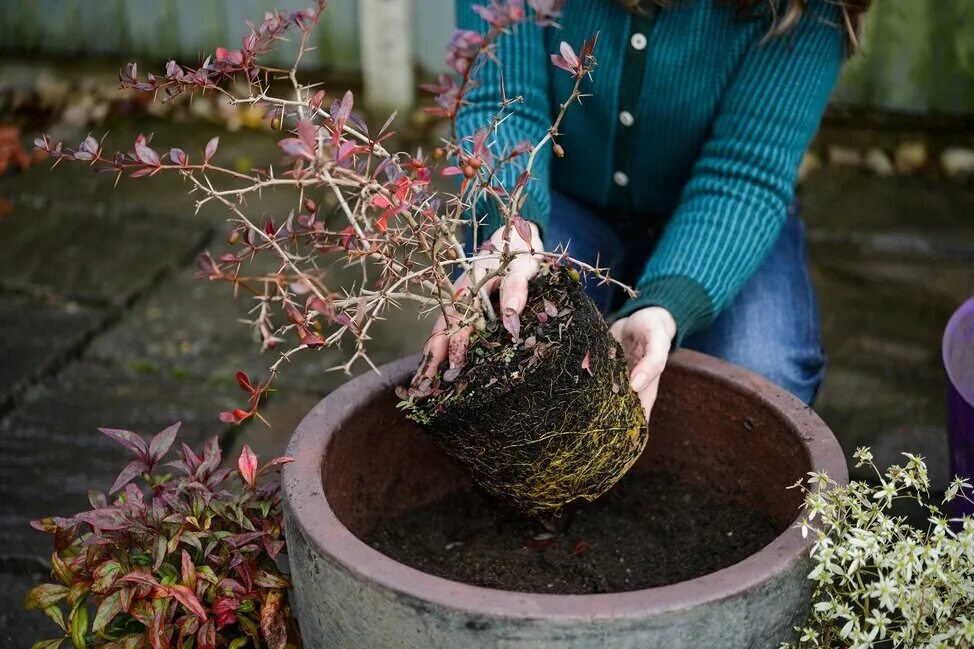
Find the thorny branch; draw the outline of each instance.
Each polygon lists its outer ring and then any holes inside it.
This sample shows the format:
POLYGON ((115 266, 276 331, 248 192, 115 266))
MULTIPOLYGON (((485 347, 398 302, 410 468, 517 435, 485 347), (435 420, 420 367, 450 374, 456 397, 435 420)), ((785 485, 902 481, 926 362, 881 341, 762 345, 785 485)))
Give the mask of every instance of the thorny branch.
POLYGON ((375 368, 366 351, 370 328, 391 308, 406 302, 455 314, 450 326, 480 325, 497 317, 484 288, 489 279, 501 276, 517 254, 535 254, 557 265, 570 265, 605 282, 617 283, 606 270, 571 259, 567 252, 515 251, 509 237, 531 232, 519 213, 537 156, 550 145, 555 155, 563 155, 557 131, 570 105, 582 99, 582 83, 593 71, 595 38, 583 44, 578 54, 565 42, 551 63, 575 77, 575 84, 543 139, 501 151, 491 137, 523 100, 504 96, 490 123, 468 138, 458 136, 457 118, 488 67, 500 73, 495 42, 525 24, 554 25, 564 0, 526 0, 493 0, 474 9, 489 24, 485 34, 456 29, 447 49, 447 63, 456 74, 445 74, 426 89, 436 93, 435 105, 426 110, 451 122, 451 137, 429 155, 388 151, 383 144, 392 136, 390 117, 374 136, 354 110, 354 97, 350 91, 324 108, 325 90, 299 79, 299 65, 309 49, 309 37, 326 6, 322 0, 307 11, 268 13, 259 25, 248 22, 250 31, 238 49, 218 48, 195 69, 169 61, 163 75, 139 76, 136 64, 128 64, 120 73, 121 86, 154 93, 165 102, 184 94, 216 92, 231 103, 259 106, 275 127, 288 135, 278 142, 288 168, 277 174, 272 165, 243 172, 213 163, 220 141, 214 137, 195 161, 180 147, 161 153, 151 147, 151 136, 138 136, 129 152, 106 153, 102 143, 90 135, 74 150, 43 136, 35 144, 55 159, 85 161, 97 169, 136 178, 172 172, 190 181, 198 209, 213 200, 229 212, 229 250, 216 258, 207 252, 197 261, 201 277, 228 282, 255 300, 251 323, 266 350, 291 342, 271 367, 268 380, 254 388, 250 409, 221 414, 225 420, 239 422, 257 415, 257 404, 278 372, 299 351, 337 345, 351 335, 355 352, 337 368, 349 373, 359 359, 375 368), (497 267, 461 291, 451 283, 457 271, 471 272, 473 258, 457 233, 469 230, 477 244, 476 205, 483 200, 495 201, 504 219, 502 251, 483 247, 475 255, 499 260, 497 267), (246 199, 267 189, 295 191, 294 209, 283 215, 259 215, 247 212, 246 199), (264 64, 263 57, 296 32, 300 38, 294 64, 286 70, 264 64), (361 269, 359 279, 336 290, 328 285, 328 270, 337 263, 361 269), (501 168, 524 164, 514 187, 502 188, 494 182, 501 168), (436 175, 461 177, 457 193, 438 190, 432 181, 436 175), (258 260, 271 260, 278 270, 249 273, 248 266, 258 260), (289 92, 275 92, 283 84, 289 92))

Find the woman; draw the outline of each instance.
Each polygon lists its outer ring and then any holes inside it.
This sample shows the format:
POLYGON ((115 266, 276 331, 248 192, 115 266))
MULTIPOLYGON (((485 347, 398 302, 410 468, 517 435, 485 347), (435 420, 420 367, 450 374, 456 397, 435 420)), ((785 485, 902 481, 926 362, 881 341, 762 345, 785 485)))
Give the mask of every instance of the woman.
MULTIPOLYGON (((574 80, 547 62, 562 40, 578 45, 599 31, 594 78, 583 90, 593 95, 569 110, 558 138, 567 155, 553 158, 549 146, 538 159, 521 215, 536 225, 535 247, 569 244, 571 256, 612 268, 613 276, 635 284, 640 294, 619 306, 609 286, 589 286, 590 295, 616 320, 610 329, 625 349, 631 368, 631 384, 649 417, 669 351, 681 346, 712 354, 756 371, 810 403, 821 382, 824 366, 816 298, 809 274, 803 229, 794 200, 794 184, 801 159, 816 130, 844 58, 856 45, 856 29, 871 0, 576 0, 566 3, 559 21, 561 30, 524 25, 497 43, 507 97, 522 96, 525 102, 497 130, 500 146, 542 139, 574 80)), ((457 124, 463 137, 488 124, 501 101, 500 74, 488 65, 457 124)), ((462 363, 468 332, 450 332, 440 321, 427 344, 427 360, 419 375, 433 376, 441 362, 462 363)), ((512 265, 500 288, 501 307, 520 311, 526 302, 527 284, 538 264, 525 254, 512 265)), ((486 26, 472 9, 477 0, 457 1, 459 28, 484 31, 486 26)), ((485 203, 487 230, 498 240, 501 220, 494 206, 485 203)), ((520 170, 508 167, 500 182, 514 184, 520 170)))

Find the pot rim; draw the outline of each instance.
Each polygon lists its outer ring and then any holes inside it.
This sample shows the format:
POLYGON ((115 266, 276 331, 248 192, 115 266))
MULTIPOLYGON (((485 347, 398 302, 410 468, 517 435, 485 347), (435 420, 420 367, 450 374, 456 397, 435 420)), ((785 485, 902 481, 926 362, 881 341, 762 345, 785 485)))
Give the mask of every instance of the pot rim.
POLYGON ((969 396, 961 386, 960 378, 954 374, 954 365, 950 361, 949 356, 954 338, 960 336, 961 321, 968 317, 974 317, 974 297, 971 297, 959 306, 950 318, 945 328, 942 338, 941 351, 942 363, 946 373, 948 381, 953 389, 968 406, 974 408, 974 393, 969 396))
MULTIPOLYGON (((771 577, 784 572, 802 558, 810 544, 795 526, 802 520, 801 512, 787 529, 764 548, 737 563, 701 577, 661 587, 607 594, 553 594, 520 592, 486 588, 434 576, 395 561, 367 545, 340 522, 325 497, 321 470, 332 434, 349 415, 380 390, 391 389, 413 374, 419 362, 419 354, 381 366, 382 374, 373 372, 350 381, 319 402, 298 425, 286 453, 295 460, 283 467, 282 483, 289 523, 295 525, 317 552, 349 573, 401 595, 472 615, 521 619, 543 618, 566 621, 648 616, 682 610, 734 597, 759 587, 771 577)), ((815 412, 786 390, 743 368, 695 351, 681 350, 672 354, 668 364, 709 377, 738 392, 746 392, 781 414, 806 451, 813 471, 823 471, 840 484, 848 482, 848 471, 843 452, 833 434, 815 412)))

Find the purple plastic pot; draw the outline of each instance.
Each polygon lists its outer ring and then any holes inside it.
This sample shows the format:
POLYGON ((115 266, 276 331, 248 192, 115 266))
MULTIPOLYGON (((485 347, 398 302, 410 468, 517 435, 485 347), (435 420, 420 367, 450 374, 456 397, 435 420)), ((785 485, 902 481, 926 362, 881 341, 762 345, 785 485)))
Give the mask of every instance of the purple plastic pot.
MULTIPOLYGON (((953 473, 970 479, 974 478, 974 297, 961 305, 948 322, 943 338, 942 351, 947 380, 948 435, 953 473)), ((955 515, 974 515, 974 505, 958 499, 955 506, 955 515)))

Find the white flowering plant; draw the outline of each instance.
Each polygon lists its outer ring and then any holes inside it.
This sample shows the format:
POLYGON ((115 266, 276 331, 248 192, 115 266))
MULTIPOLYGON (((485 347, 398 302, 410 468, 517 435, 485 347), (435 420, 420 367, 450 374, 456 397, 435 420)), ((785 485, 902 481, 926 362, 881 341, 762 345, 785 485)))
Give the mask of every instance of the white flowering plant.
MULTIPOLYGON (((856 649, 898 647, 917 649, 974 648, 974 521, 968 516, 950 519, 934 501, 924 458, 904 452, 907 462, 879 471, 868 448, 859 448, 855 454, 858 466, 874 469, 878 482, 854 481, 843 487, 822 473, 810 473, 807 482, 793 485, 804 493, 806 517, 799 523, 803 536, 813 535, 811 554, 814 566, 808 577, 816 583, 813 608, 804 626, 796 629, 798 641, 782 643, 780 649, 856 649), (904 516, 894 515, 893 507, 904 502, 919 506, 928 519, 926 530, 910 525, 904 516)), ((946 491, 941 505, 956 499, 972 500, 971 482, 957 477, 946 491)))

